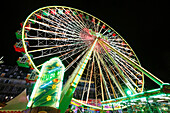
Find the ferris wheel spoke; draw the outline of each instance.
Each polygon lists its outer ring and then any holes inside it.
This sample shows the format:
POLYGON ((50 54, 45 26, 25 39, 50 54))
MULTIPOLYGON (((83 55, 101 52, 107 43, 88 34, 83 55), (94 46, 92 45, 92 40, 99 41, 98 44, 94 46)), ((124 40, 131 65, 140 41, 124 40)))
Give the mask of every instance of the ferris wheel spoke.
POLYGON ((134 87, 130 84, 132 83, 137 89, 138 87, 135 82, 131 79, 123 68, 118 64, 118 66, 124 74, 125 77, 126 75, 127 80, 126 78, 125 85, 133 92, 134 89, 134 94, 137 93, 135 89, 136 88, 132 88, 134 87))
POLYGON ((61 54, 60 56, 57 56, 60 57, 61 60, 66 60, 67 58, 69 58, 74 55, 85 49, 85 46, 82 46, 78 48, 78 47, 76 49, 73 49, 71 50, 71 49, 67 49, 68 50, 64 49, 62 51, 61 50, 59 52, 55 52, 55 50, 53 52, 50 51, 51 52, 45 53, 43 50, 41 56, 38 56, 38 57, 34 57, 34 59, 40 58, 40 57, 47 57, 47 56, 55 55, 55 54, 61 54), (62 55, 61 53, 63 53, 62 55), (70 51, 69 51, 70 50, 70 51), (68 52, 67 51, 68 51, 68 52), (63 52, 64 52, 64 53, 63 52), (65 53, 66 52, 66 53, 65 53))
POLYGON ((121 66, 117 63, 119 67, 122 71, 126 77, 129 82, 130 80, 129 84, 130 82, 137 88, 139 87, 135 84, 137 83, 134 83, 134 82, 129 76, 123 67, 121 66))
MULTIPOLYGON (((97 20, 95 27, 96 25, 96 33, 99 33, 100 34, 99 30, 101 26, 99 25, 101 24, 100 20, 97 20)), ((104 36, 104 35, 103 34, 103 36, 104 36)))
MULTIPOLYGON (((44 37, 32 36, 28 36, 23 39, 27 41, 28 40, 35 40, 33 41, 43 40, 50 41, 48 40, 55 41, 61 41, 69 43, 72 42, 79 42, 82 41, 80 42, 85 41, 92 41, 90 40, 86 39, 88 40, 79 38, 74 38, 68 37, 70 38, 66 37, 58 37, 54 38, 44 37)), ((31 47, 31 46, 30 45, 30 47, 31 47)))
POLYGON ((91 25, 92 26, 91 20, 90 20, 88 15, 87 14, 85 18, 84 19, 84 23, 85 21, 86 28, 91 29, 92 29, 91 25))
POLYGON ((49 38, 39 37, 34 37, 32 40, 28 38, 25 39, 29 39, 30 43, 28 44, 31 44, 27 46, 32 47, 39 47, 43 46, 41 47, 45 46, 43 47, 59 46, 65 44, 65 45, 70 44, 76 44, 80 43, 81 44, 85 44, 81 39, 67 38, 57 38, 49 39, 51 38, 47 39, 49 38))
MULTIPOLYGON (((83 28, 84 27, 80 25, 82 24, 80 24, 75 20, 74 20, 68 16, 64 13, 60 13, 62 14, 60 15, 65 21, 69 21, 69 23, 71 22, 68 20, 72 20, 70 21, 72 22, 77 25, 76 26, 77 27, 78 26, 83 28), (63 16, 64 16, 64 17, 63 18, 63 16), (66 18, 67 18, 67 19, 66 20, 66 18)), ((61 11, 65 9, 64 8, 60 9, 56 8, 56 9, 61 11)), ((71 24, 72 24, 73 23, 71 23, 71 24)), ((74 26, 75 26, 75 25, 74 25, 74 26)))
MULTIPOLYGON (((108 75, 112 75, 110 77, 116 85, 116 87, 117 87, 119 92, 116 92, 115 88, 113 88, 113 95, 114 95, 114 97, 118 97, 118 95, 120 93, 122 94, 122 96, 126 96, 125 92, 124 91, 120 83, 121 81, 120 80, 118 80, 117 76, 120 76, 119 73, 116 73, 116 71, 115 70, 113 71, 112 66, 109 64, 109 62, 107 62, 109 66, 107 67, 105 63, 105 69, 108 72, 108 75), (110 68, 108 69, 108 67, 110 68), (109 69, 110 69, 110 70, 109 69)), ((120 77, 121 80, 122 80, 122 82, 124 82, 124 80, 120 77)), ((107 61, 104 57, 105 61, 107 61)))
MULTIPOLYGON (((100 33, 104 36, 105 33, 108 32, 109 28, 106 29, 106 25, 105 26, 104 22, 100 28, 99 34, 100 33)), ((107 35, 105 35, 109 38, 111 36, 107 35)))
MULTIPOLYGON (((70 26, 67 25, 67 23, 63 23, 63 21, 59 19, 58 21, 50 19, 51 18, 47 18, 41 15, 36 14, 34 15, 38 16, 44 20, 50 23, 51 24, 52 24, 57 27, 62 27, 64 29, 69 30, 76 33, 77 32, 79 32, 77 30, 73 29, 72 25, 70 29, 70 26), (64 26, 64 24, 65 24, 65 25, 64 26)), ((48 14, 48 16, 54 18, 52 19, 56 18, 47 12, 44 11, 42 12, 48 14)))
MULTIPOLYGON (((113 81, 118 89, 122 96, 126 96, 126 95, 122 89, 120 84, 119 86, 119 81, 117 80, 109 69, 110 69, 104 62, 103 60, 100 60, 101 62, 105 67, 110 77, 113 81)), ((100 59, 101 59, 100 55, 99 58, 100 59)))
MULTIPOLYGON (((87 27, 83 19, 83 16, 85 15, 77 12, 76 10, 75 11, 80 16, 74 15, 84 27, 84 28, 87 28, 87 27), (80 17, 78 18, 78 17, 80 17), (79 18, 81 18, 79 19, 79 18), (80 20, 81 19, 81 20, 80 20)), ((70 8, 69 9, 73 13, 73 11, 70 8)), ((74 17, 73 17, 74 18, 74 17)))
MULTIPOLYGON (((51 23, 51 24, 55 24, 53 25, 57 27, 63 27, 61 28, 65 29, 75 32, 79 32, 77 31, 81 28, 77 27, 76 27, 72 25, 62 19, 60 18, 62 17, 57 17, 52 15, 49 13, 48 13, 48 17, 52 17, 50 19, 48 18, 43 17, 45 16, 38 15, 39 16, 43 19, 51 23), (76 31, 75 29, 76 28, 76 31)), ((45 13, 46 13, 48 12, 42 11, 45 13)), ((37 14, 35 14, 36 15, 37 17, 37 14)))
POLYGON ((74 49, 74 51, 72 51, 68 52, 63 55, 58 56, 60 57, 62 61, 67 59, 76 54, 86 49, 84 48, 86 47, 81 47, 81 49, 74 49), (71 53, 72 52, 72 54, 68 54, 71 53), (66 58, 66 56, 67 56, 67 57, 66 58))
MULTIPOLYGON (((127 68, 132 68, 125 60, 121 59, 118 55, 113 52, 110 52, 111 55, 115 57, 115 61, 119 62, 122 66, 123 67, 125 67, 128 73, 132 74, 134 73, 127 68)), ((138 79, 135 77, 134 77, 134 78, 138 79)))
MULTIPOLYGON (((119 77, 125 85, 127 85, 127 81, 124 79, 125 78, 121 76, 119 71, 118 70, 116 66, 115 66, 115 70, 113 70, 113 66, 116 65, 110 60, 109 61, 109 57, 104 55, 103 55, 102 59, 103 57, 106 63, 107 62, 110 68, 112 73, 113 73, 113 75, 117 81, 117 85, 118 83, 117 87, 118 85, 120 89, 124 92, 124 91, 122 87, 121 86, 120 82, 116 76, 120 76, 119 77), (118 72, 117 73, 117 71, 118 71, 118 72)), ((114 56, 113 55, 113 57, 114 57, 114 56)), ((106 64, 105 65, 106 67, 106 64)), ((125 94, 126 93, 124 93, 124 94, 125 94)))
POLYGON ((80 66, 77 74, 76 72, 76 75, 72 83, 70 84, 74 87, 77 87, 77 81, 78 83, 80 79, 86 65, 87 65, 87 61, 88 62, 93 50, 94 50, 94 48, 98 40, 98 39, 97 37, 91 46, 88 52, 87 53, 87 54, 84 60, 82 66, 81 64, 81 68, 80 66))
POLYGON ((127 87, 131 90, 133 94, 136 94, 137 93, 135 89, 133 87, 129 82, 124 74, 121 70, 118 65, 115 61, 110 55, 106 49, 100 42, 99 40, 99 43, 102 47, 106 53, 109 58, 115 66, 121 76, 124 80, 126 84, 127 87))
MULTIPOLYGON (((76 13, 77 13, 77 15, 74 15, 82 25, 82 26, 84 26, 84 28, 87 28, 87 27, 83 19, 83 14, 82 13, 79 13, 75 10, 76 13), (79 15, 77 16, 77 15, 79 15), (81 20, 80 20, 81 19, 81 20)), ((73 10, 72 13, 73 13, 73 10)), ((71 9, 70 9, 71 10, 71 9)))
POLYGON ((130 59, 124 55, 120 52, 116 50, 110 46, 108 46, 110 45, 103 41, 102 42, 102 43, 106 45, 108 47, 113 51, 119 55, 121 57, 127 61, 129 62, 127 63, 129 63, 133 66, 137 68, 138 70, 142 72, 152 80, 155 82, 159 85, 162 85, 160 84, 165 83, 159 79, 155 76, 146 70, 138 64, 134 62, 130 59))
MULTIPOLYGON (((121 66, 118 64, 119 67, 127 77, 128 80, 138 89, 140 88, 138 86, 135 82, 137 79, 138 83, 142 83, 142 81, 137 78, 126 66, 122 63, 124 61, 117 60, 117 56, 115 62, 116 60, 116 62, 121 64, 123 66, 121 66), (132 78, 128 75, 131 75, 133 79, 130 79, 132 78), (128 73, 129 72, 131 73, 128 73)), ((120 80, 124 81, 123 79, 120 80)), ((127 84, 125 82, 123 83, 127 84)))
POLYGON ((102 34, 103 35, 105 35, 106 32, 109 32, 107 31, 111 29, 107 28, 102 34))
POLYGON ((120 46, 112 46, 114 47, 119 51, 128 57, 132 59, 131 56, 134 56, 132 52, 129 48, 127 48, 120 46))
MULTIPOLYGON (((111 79, 110 79, 108 71, 107 70, 109 69, 106 69, 106 64, 105 66, 102 62, 103 69, 104 69, 106 74, 109 81, 109 84, 112 90, 112 92, 114 96, 114 98, 117 98, 118 97, 117 93, 116 93, 111 81, 111 79)), ((100 61, 104 62, 103 58, 102 60, 103 57, 108 64, 109 66, 107 67, 111 67, 109 63, 108 62, 108 60, 107 62, 104 56, 102 55, 100 58, 99 56, 100 60, 100 61)), ((118 81, 117 79, 117 83, 120 84, 118 81)), ((123 90, 120 85, 119 85, 122 90, 123 90)), ((99 55, 99 54, 98 53, 98 55, 99 55)))
MULTIPOLYGON (((76 44, 81 45, 85 44, 77 41, 76 43, 71 43, 74 41, 68 41, 65 45, 61 45, 65 42, 67 41, 63 40, 65 41, 56 42, 55 40, 49 42, 48 40, 35 40, 37 41, 32 40, 34 41, 34 45, 29 45, 30 48, 35 48, 33 49, 38 48, 43 48, 43 50, 45 46, 46 48, 45 49, 55 48, 56 47, 67 46, 71 45, 69 46, 74 45, 78 45, 76 44)), ((37 49, 35 50, 31 50, 31 52, 38 51, 42 49, 37 49)))
POLYGON ((117 78, 117 76, 119 76, 122 81, 122 82, 126 83, 125 82, 122 77, 120 77, 120 75, 117 70, 115 66, 114 65, 110 59, 109 61, 109 57, 106 55, 102 54, 102 57, 101 58, 105 59, 102 61, 104 61, 109 65, 107 66, 111 68, 108 68, 112 70, 110 71, 114 74, 111 75, 114 75, 115 79, 116 77, 117 82, 123 92, 123 87, 122 89, 120 82, 117 78), (114 67, 113 68, 113 66, 114 66, 114 67))
POLYGON ((127 47, 119 46, 121 45, 116 45, 112 43, 109 44, 114 45, 113 47, 114 47, 121 52, 129 56, 132 56, 133 54, 131 50, 127 47))
POLYGON ((78 62, 76 61, 78 60, 87 52, 88 48, 85 50, 79 55, 68 65, 67 66, 65 70, 66 72, 74 63, 78 62))
MULTIPOLYGON (((67 25, 69 27, 73 28, 74 25, 73 24, 68 21, 70 20, 65 20, 65 18, 64 18, 60 15, 59 15, 57 11, 56 13, 56 8, 54 12, 53 10, 55 9, 49 9, 50 11, 50 13, 48 13, 48 16, 52 18, 54 21, 65 24, 64 26, 67 25)), ((46 11, 46 13, 47 13, 47 12, 46 11)))
POLYGON ((137 75, 143 76, 138 72, 131 66, 129 66, 131 65, 127 63, 127 62, 116 55, 115 55, 117 59, 118 61, 119 59, 118 63, 119 61, 123 66, 124 67, 125 67, 127 71, 128 69, 128 71, 132 77, 139 81, 140 81, 138 77, 137 79, 137 76, 133 73, 139 74, 137 75), (132 73, 132 71, 133 71, 133 72, 132 73))
POLYGON ((120 46, 121 44, 116 43, 119 45, 117 45, 114 43, 110 43, 110 45, 120 52, 122 53, 135 62, 137 62, 137 59, 134 59, 135 57, 132 51, 127 47, 120 46))
POLYGON ((39 40, 56 40, 60 41, 71 40, 68 38, 58 38, 60 37, 56 38, 52 38, 42 37, 33 36, 29 36, 29 37, 23 39, 26 40, 36 40, 34 41, 39 40))
POLYGON ((101 71, 100 73, 100 77, 101 87, 100 85, 101 89, 102 99, 104 102, 104 97, 103 86, 103 82, 101 74, 101 71))
MULTIPOLYGON (((68 16, 66 14, 62 13, 60 16, 63 20, 67 21, 67 22, 75 27, 76 26, 77 27, 78 26, 83 28, 79 23, 68 16)), ((56 8, 58 10, 64 10, 64 8, 60 9, 56 8)))
MULTIPOLYGON (((102 71, 100 63, 98 58, 97 57, 96 58, 99 69, 99 71, 101 75, 103 82, 104 85, 108 96, 109 98, 110 100, 111 98, 111 96, 109 91, 108 88, 106 81, 104 77, 104 75, 102 71)), ((99 54, 97 52, 97 56, 99 57, 99 54)), ((102 60, 101 58, 100 60, 102 60)))
MULTIPOLYGON (((101 27, 99 33, 102 31, 103 27, 101 27)), ((103 25, 104 25, 104 24, 103 23, 103 25)))
MULTIPOLYGON (((118 82, 118 84, 124 94, 126 96, 125 89, 123 89, 122 83, 125 83, 124 80, 120 77, 119 73, 116 73, 116 69, 113 68, 113 67, 110 67, 111 68, 111 71, 113 73, 113 75, 118 82), (119 76, 120 80, 118 79, 119 76), (122 81, 122 82, 121 81, 122 81), (120 83, 121 82, 121 83, 120 83)), ((118 97, 119 93, 115 91, 116 96, 118 97)))
POLYGON ((101 23, 99 19, 96 26, 97 26, 96 29, 97 34, 99 32, 99 28, 101 23))
POLYGON ((40 31, 48 33, 59 34, 66 35, 66 33, 63 33, 52 31, 41 29, 30 27, 25 27, 25 29, 35 30, 36 31, 40 31))
MULTIPOLYGON (((124 84, 125 85, 127 85, 127 83, 123 77, 118 73, 120 72, 116 72, 119 70, 115 67, 115 70, 113 66, 111 66, 112 65, 115 65, 113 64, 112 63, 110 60, 108 63, 110 62, 111 64, 110 66, 111 69, 111 70, 117 81, 119 81, 118 78, 115 76, 118 76, 124 84)), ((118 82, 118 84, 123 91, 123 87, 122 89, 120 82, 118 82)), ((106 58, 104 58, 106 62, 107 61, 109 61, 105 59, 107 59, 107 56, 105 56, 106 58)))
POLYGON ((67 21, 67 25, 72 25, 69 27, 74 26, 72 27, 77 27, 82 28, 82 27, 73 21, 72 22, 68 19, 67 19, 64 17, 63 16, 65 15, 62 11, 61 9, 55 8, 59 11, 55 13, 55 19, 57 16, 58 20, 60 18, 62 21, 63 22, 66 24, 67 21), (60 14, 61 15, 58 14, 59 12, 60 14), (73 23, 74 23, 74 24, 73 25, 73 23), (75 24, 76 24, 76 25, 75 26, 75 24))
MULTIPOLYGON (((83 89, 81 100, 83 101, 85 94, 86 91, 87 93, 87 86, 89 82, 85 82, 83 89)), ((85 80, 88 81, 88 78, 90 74, 89 73, 90 67, 90 63, 88 63, 87 66, 87 71, 85 75, 85 77, 86 75, 85 80)))
MULTIPOLYGON (((113 77, 110 78, 112 78, 112 81, 114 76, 116 83, 116 85, 118 89, 121 94, 123 93, 125 97, 126 95, 123 88, 122 87, 120 83, 121 81, 124 83, 126 82, 122 79, 124 78, 121 78, 119 73, 115 70, 113 70, 113 66, 114 66, 110 61, 109 63, 107 56, 102 55, 104 56, 100 58, 104 58, 103 62, 104 61, 107 62, 109 69, 107 67, 105 63, 104 65, 105 67, 105 71, 109 74, 110 73, 113 77), (121 80, 122 81, 119 80, 118 80, 117 76, 119 76, 121 80)), ((118 93, 119 95, 118 91, 117 93, 114 87, 113 90, 112 89, 114 97, 118 97, 118 93)))
POLYGON ((90 73, 89 85, 87 93, 86 102, 87 104, 88 101, 90 89, 91 87, 90 88, 92 79, 94 64, 94 56, 91 58, 93 59, 90 73))
MULTIPOLYGON (((95 99, 96 99, 96 102, 95 105, 97 106, 97 99, 99 99, 97 98, 97 82, 96 82, 97 80, 96 80, 96 72, 94 71, 95 73, 94 73, 94 82, 95 82, 95 99)), ((94 65, 94 70, 96 69, 94 65)), ((95 64, 94 64, 95 65, 95 64)))
POLYGON ((73 35, 74 33, 76 37, 77 36, 79 35, 79 34, 69 30, 59 27, 52 25, 50 25, 46 23, 40 22, 35 20, 29 19, 29 21, 34 22, 47 27, 57 31, 57 30, 61 30, 65 32, 67 32, 73 35))
MULTIPOLYGON (((138 79, 140 78, 138 78, 129 70, 128 69, 125 65, 125 69, 129 71, 130 72, 129 76, 130 75, 135 79, 132 80, 128 75, 126 71, 125 73, 125 71, 122 67, 122 70, 124 70, 124 72, 127 76, 130 80, 131 81, 133 81, 132 83, 137 87, 139 87, 135 85, 137 84, 135 84, 133 80, 136 80, 139 82, 142 81, 138 79)), ((124 66, 124 65, 123 64, 123 66, 124 66)))
MULTIPOLYGON (((80 55, 67 66, 65 71, 67 71, 79 58, 85 53, 83 52, 82 51, 83 54, 80 55)), ((34 59, 41 58, 42 57, 46 57, 52 55, 62 53, 60 52, 56 53, 53 53, 42 56, 34 57, 34 59)), ((40 68, 43 64, 40 64, 36 67, 40 68)), ((84 50, 84 47, 83 49, 78 51, 77 53, 84 50)), ((66 60, 68 57, 67 58, 63 59, 60 60, 66 60)), ((72 55, 70 56, 69 57, 74 56, 72 55)), ((61 54, 60 58, 62 56, 61 54)), ((75 52, 74 54, 76 54, 75 52)))
MULTIPOLYGON (((28 53, 31 53, 40 51, 53 49, 58 48, 56 49, 63 47, 67 47, 71 46, 69 47, 74 46, 83 45, 85 43, 80 43, 82 42, 78 43, 68 44, 60 45, 56 45, 54 46, 53 44, 53 47, 51 47, 39 49, 28 51, 28 53)), ((44 48, 44 45, 43 46, 44 48)))
POLYGON ((101 68, 99 61, 96 56, 98 66, 99 68, 100 76, 100 80, 104 85, 102 86, 106 86, 105 87, 101 87, 102 93, 101 91, 102 94, 102 98, 103 96, 103 88, 105 89, 106 94, 106 98, 110 100, 111 98, 111 96, 107 86, 107 84, 102 71, 101 68))
POLYGON ((24 28, 28 29, 41 32, 47 33, 51 34, 60 35, 64 37, 69 36, 74 37, 78 37, 78 36, 66 33, 67 32, 59 32, 47 30, 41 29, 30 27, 26 27, 24 28))
POLYGON ((92 26, 93 24, 92 31, 94 28, 95 33, 96 32, 95 19, 93 16, 92 18, 91 22, 92 20, 92 26))
MULTIPOLYGON (((71 14, 68 16, 65 13, 65 16, 68 17, 69 19, 77 23, 78 25, 81 26, 82 28, 85 28, 84 24, 81 23, 80 19, 73 13, 73 11, 70 9, 69 10, 72 12, 73 15, 77 18, 76 20, 71 14), (70 17, 72 17, 70 18, 70 17), (69 17, 70 16, 70 17, 69 17), (73 19, 72 18, 73 18, 73 19), (77 20, 78 19, 78 20, 77 20)), ((66 11, 63 7, 64 10, 66 11)), ((77 11, 74 11, 77 12, 77 11)))

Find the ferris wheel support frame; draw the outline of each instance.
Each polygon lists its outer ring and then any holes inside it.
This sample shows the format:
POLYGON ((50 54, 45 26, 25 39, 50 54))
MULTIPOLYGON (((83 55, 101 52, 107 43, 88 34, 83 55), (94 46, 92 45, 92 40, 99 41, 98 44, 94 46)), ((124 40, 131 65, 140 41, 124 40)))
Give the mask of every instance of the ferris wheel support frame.
POLYGON ((69 105, 72 99, 73 95, 74 92, 78 84, 83 73, 84 69, 86 66, 93 51, 96 43, 97 43, 98 39, 99 38, 96 38, 92 45, 80 62, 80 63, 76 68, 78 69, 74 69, 76 70, 71 74, 71 78, 70 79, 72 79, 73 76, 75 78, 72 80, 71 81, 71 84, 69 79, 68 82, 68 84, 67 82, 65 87, 64 85, 65 90, 64 88, 61 94, 61 98, 59 108, 61 111, 61 113, 64 113, 69 105))
POLYGON ((152 80, 160 86, 165 82, 162 81, 158 78, 142 67, 136 63, 134 62, 130 59, 124 55, 120 52, 115 49, 106 42, 101 40, 98 41, 102 44, 100 45, 104 44, 105 45, 117 54, 122 58, 132 65, 134 67, 141 71, 143 73, 152 80))

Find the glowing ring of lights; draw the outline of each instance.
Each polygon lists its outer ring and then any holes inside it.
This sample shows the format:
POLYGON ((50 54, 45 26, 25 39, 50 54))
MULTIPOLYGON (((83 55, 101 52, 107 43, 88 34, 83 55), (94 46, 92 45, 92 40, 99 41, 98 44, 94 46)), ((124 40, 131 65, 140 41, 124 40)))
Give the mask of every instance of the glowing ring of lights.
MULTIPOLYGON (((110 66, 110 64, 114 65, 113 60, 117 63, 117 67, 112 67, 109 72, 119 74, 120 69, 123 74, 119 76, 115 74, 115 76, 120 77, 119 80, 129 78, 124 82, 129 83, 133 83, 133 86, 137 87, 134 92, 143 92, 144 80, 143 74, 136 69, 118 55, 110 50, 108 46, 105 45, 101 42, 103 41, 107 43, 121 53, 136 63, 140 65, 139 61, 137 57, 131 48, 127 43, 115 30, 105 23, 97 18, 87 13, 80 10, 68 7, 62 6, 48 6, 36 10, 29 15, 25 21, 23 25, 22 34, 22 40, 24 49, 26 54, 34 69, 39 72, 38 67, 41 67, 41 64, 36 64, 33 59, 47 58, 56 54, 61 56, 64 62, 65 60, 69 64, 65 66, 68 70, 75 64, 77 59, 71 56, 78 54, 80 58, 82 53, 82 55, 87 51, 94 40, 94 39, 98 38, 100 41, 95 45, 94 50, 98 54, 97 58, 104 61, 106 65, 110 66), (114 58, 111 60, 106 60, 108 58, 114 58), (58 46, 59 50, 61 47, 61 51, 56 49, 58 46), (67 59, 73 59, 71 61, 67 59), (118 68, 118 71, 114 71, 118 68), (127 75, 124 78, 123 75, 127 75), (25 43, 29 42, 29 44, 25 43), (103 58, 107 56, 107 58, 103 58), (136 89, 140 89, 139 91, 136 89)), ((101 64, 101 70, 104 70, 104 68, 101 64)), ((96 64, 100 65, 96 59, 96 64)), ((121 83, 117 84, 120 85, 121 83)), ((132 85, 128 86, 131 87, 132 85)), ((90 106, 93 107, 95 106, 90 106)))

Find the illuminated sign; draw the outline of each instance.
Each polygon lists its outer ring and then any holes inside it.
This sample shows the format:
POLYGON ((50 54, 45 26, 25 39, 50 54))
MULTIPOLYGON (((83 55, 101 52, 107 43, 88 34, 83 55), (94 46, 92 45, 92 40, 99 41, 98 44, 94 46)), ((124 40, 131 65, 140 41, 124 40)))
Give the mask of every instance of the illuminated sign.
POLYGON ((61 92, 63 80, 64 75, 64 71, 65 67, 64 66, 60 60, 60 59, 56 57, 44 63, 40 73, 39 78, 38 78, 36 83, 34 87, 34 89, 30 98, 30 100, 27 106, 27 107, 31 107, 47 106, 57 108, 59 107, 59 104, 61 92))

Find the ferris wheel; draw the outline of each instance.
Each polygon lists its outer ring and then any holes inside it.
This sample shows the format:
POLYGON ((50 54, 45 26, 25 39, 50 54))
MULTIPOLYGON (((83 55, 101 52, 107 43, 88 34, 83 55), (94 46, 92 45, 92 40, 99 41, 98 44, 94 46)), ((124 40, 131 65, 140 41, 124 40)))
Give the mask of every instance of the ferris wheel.
POLYGON ((30 14, 26 20, 23 25, 22 34, 22 40, 25 51, 26 54, 36 72, 39 73, 42 66, 45 61, 49 60, 54 57, 58 56, 65 66, 65 77, 68 79, 63 90, 64 91, 68 90, 67 86, 71 85, 75 87, 80 88, 80 91, 76 94, 75 99, 79 99, 87 104, 90 99, 96 99, 94 105, 97 106, 97 100, 99 99, 103 101, 126 96, 130 94, 134 94, 142 92, 144 87, 144 80, 143 73, 138 69, 130 64, 126 59, 127 58, 136 64, 140 65, 139 61, 137 57, 131 48, 125 40, 115 30, 105 23, 99 19, 87 13, 80 10, 68 7, 58 6, 47 6, 39 9, 30 14), (125 57, 124 59, 121 56, 125 57))

